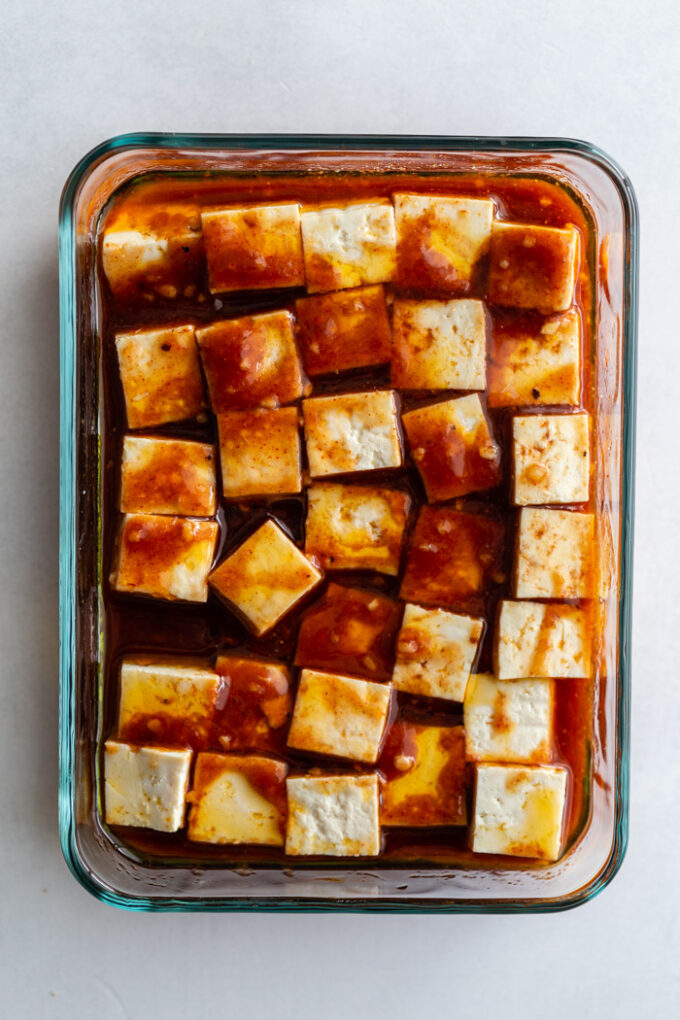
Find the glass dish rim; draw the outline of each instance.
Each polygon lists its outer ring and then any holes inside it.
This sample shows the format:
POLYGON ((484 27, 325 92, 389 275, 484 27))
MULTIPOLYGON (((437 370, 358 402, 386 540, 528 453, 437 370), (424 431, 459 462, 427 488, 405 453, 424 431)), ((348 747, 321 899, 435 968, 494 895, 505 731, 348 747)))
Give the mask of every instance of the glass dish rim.
POLYGON ((123 133, 98 144, 77 162, 63 188, 59 213, 60 383, 60 508, 59 583, 60 694, 59 699, 59 832, 62 851, 67 865, 79 883, 101 901, 132 911, 167 912, 191 911, 218 912, 259 911, 409 913, 540 913, 562 911, 589 901, 609 884, 622 864, 628 841, 632 590, 634 503, 638 274, 638 205, 631 182, 616 162, 600 148, 582 140, 561 137, 509 136, 401 135, 140 133, 123 133), (282 150, 434 151, 535 152, 575 154, 596 165, 608 175, 618 192, 624 212, 627 265, 623 297, 624 318, 622 391, 623 422, 622 437, 620 598, 619 603, 619 682, 617 686, 615 822, 611 852, 607 863, 590 882, 565 899, 456 900, 448 897, 395 899, 262 897, 204 899, 200 897, 154 899, 114 892, 98 882, 80 857, 75 837, 74 764, 74 681, 76 598, 75 572, 76 530, 75 477, 77 429, 75 384, 77 328, 75 238, 75 202, 80 185, 94 165, 117 152, 139 148, 167 149, 282 150))

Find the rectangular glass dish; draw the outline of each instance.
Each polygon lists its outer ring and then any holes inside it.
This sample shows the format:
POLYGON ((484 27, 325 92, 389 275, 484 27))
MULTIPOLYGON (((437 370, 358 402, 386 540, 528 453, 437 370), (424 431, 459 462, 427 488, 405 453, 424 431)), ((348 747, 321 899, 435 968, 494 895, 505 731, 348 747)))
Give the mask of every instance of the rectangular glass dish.
MULTIPOLYGON (((127 135, 104 144, 81 160, 65 185, 60 218, 61 387, 60 673, 60 831, 64 856, 77 879, 102 900, 135 910, 362 910, 447 912, 562 909, 586 901, 605 886, 617 871, 625 851, 627 824, 637 270, 637 210, 631 185, 609 157, 585 143, 558 139, 521 139, 388 137, 127 135), (572 789, 567 837, 561 858, 552 863, 490 856, 488 863, 461 847, 448 854, 436 840, 405 851, 396 838, 380 858, 302 860, 230 848, 211 853, 151 840, 129 840, 103 821, 102 747, 112 730, 111 668, 121 649, 116 646, 117 609, 107 586, 114 539, 110 501, 112 463, 118 452, 107 385, 107 313, 98 270, 99 227, 119 196, 140 180, 176 198, 198 181, 217 201, 277 199, 324 194, 336 200, 364 193, 381 197, 431 184, 441 191, 479 190, 515 196, 520 219, 523 185, 545 186, 545 194, 561 194, 582 236, 583 383, 593 424, 591 509, 595 512, 598 586, 594 681, 583 683, 590 731, 576 789, 572 789)), ((135 625, 143 630, 143 611, 135 625)))

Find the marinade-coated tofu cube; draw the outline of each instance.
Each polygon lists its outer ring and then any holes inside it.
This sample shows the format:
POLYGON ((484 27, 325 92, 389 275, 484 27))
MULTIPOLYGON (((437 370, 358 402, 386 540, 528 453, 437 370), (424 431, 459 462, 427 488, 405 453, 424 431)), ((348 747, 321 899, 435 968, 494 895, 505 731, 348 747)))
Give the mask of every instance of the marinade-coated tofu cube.
POLYGON ((488 403, 490 407, 560 405, 573 406, 579 403, 581 384, 581 362, 580 321, 577 312, 570 312, 565 315, 541 321, 538 325, 527 321, 495 329, 490 351, 488 403))
POLYGON ((373 570, 394 576, 399 572, 403 537, 411 502, 410 496, 404 491, 391 489, 327 483, 309 486, 305 548, 306 554, 325 569, 348 570, 373 570))
POLYGON ((515 593, 518 598, 586 598, 594 595, 593 568, 594 519, 592 514, 554 509, 525 507, 520 511, 515 593))
POLYGON ((481 301, 468 299, 446 301, 397 299, 394 303, 393 326, 393 353, 391 371, 391 383, 398 389, 421 390, 455 389, 460 390, 484 390, 486 385, 486 315, 481 301))
POLYGON ((215 668, 226 688, 226 700, 217 714, 215 726, 219 744, 226 750, 281 750, 285 745, 283 730, 292 710, 292 696, 290 690, 290 670, 284 664, 274 660, 267 660, 230 653, 218 657, 215 668))
POLYGON ((287 612, 321 581, 322 575, 273 520, 268 520, 222 561, 210 575, 210 584, 220 596, 235 606, 255 634, 260 635, 271 629, 287 612))
POLYGON ((218 423, 221 459, 222 489, 225 497, 229 499, 299 493, 302 487, 301 458, 298 412, 296 407, 279 408, 259 408, 243 411, 228 411, 218 415, 218 423))
POLYGON ((285 851, 288 855, 322 855, 346 857, 375 856, 380 853, 379 792, 377 774, 337 776, 311 776, 287 779, 288 811, 285 851))
POLYGON ((214 556, 219 530, 217 522, 178 517, 144 514, 126 514, 123 519, 118 541, 116 565, 111 575, 111 583, 114 589, 123 592, 144 594, 162 599, 206 602, 208 595, 207 578, 214 556))
POLYGON ((201 358, 207 381, 213 411, 217 414, 231 410, 247 409, 260 406, 273 407, 293 402, 307 391, 294 338, 292 315, 286 311, 275 311, 241 318, 216 322, 196 332, 201 358))
POLYGON ((438 609, 428 609, 407 603, 397 643, 396 661, 392 679, 395 689, 412 694, 461 702, 479 646, 484 626, 483 620, 455 614, 438 609))
POLYGON ((452 825, 466 825, 467 811, 465 785, 465 739, 462 727, 425 726, 399 720, 389 731, 379 765, 387 780, 383 788, 381 819, 382 825, 417 827, 452 825))
POLYGON ((214 714, 222 688, 222 681, 216 672, 195 666, 145 660, 126 660, 121 664, 118 727, 118 737, 136 744, 153 743, 168 745, 188 745, 198 749, 209 745, 214 714))
POLYGON ((310 473, 314 477, 399 467, 402 462, 399 421, 396 398, 392 390, 383 390, 308 398, 303 403, 306 442, 310 473))
POLYGON ((300 227, 300 216, 298 203, 277 204, 204 211, 201 216, 211 291, 216 293, 249 289, 276 288, 302 286, 305 280, 300 227))
POLYGON ((336 671, 381 680, 389 679, 394 659, 394 643, 402 610, 398 602, 374 591, 330 583, 322 599, 304 613, 299 632, 295 661, 296 665, 336 671))
POLYGON ((285 781, 288 768, 284 762, 262 756, 209 753, 201 753, 197 756, 192 789, 187 798, 190 804, 187 835, 191 841, 219 844, 245 844, 283 846, 286 805, 285 781))
POLYGON ((530 766, 495 764, 479 764, 477 770, 472 835, 472 848, 474 852, 510 855, 543 859, 551 861, 559 857, 562 839, 562 827, 566 794, 567 774, 565 768, 546 766, 530 766))
POLYGON ((400 597, 406 600, 454 607, 462 603, 474 602, 496 584, 501 583, 504 578, 503 557, 505 528, 500 521, 481 515, 455 511, 449 508, 424 506, 421 510, 410 543, 400 597))
POLYGON ((547 312, 567 310, 572 304, 577 267, 579 247, 578 232, 573 228, 558 228, 498 221, 493 224, 491 235, 487 299, 493 304, 524 309, 536 309, 547 312))
POLYGON ((326 754, 374 764, 377 759, 390 705, 392 685, 307 669, 302 669, 287 744, 296 749, 317 754, 326 754))
POLYGON ((538 764, 548 762, 551 756, 554 693, 552 679, 530 679, 500 680, 484 673, 470 676, 464 699, 464 720, 467 758, 474 761, 499 761, 538 764))
POLYGON ((480 259, 488 250, 494 207, 492 200, 437 195, 394 194, 397 237, 398 281, 401 287, 426 292, 450 294, 465 294, 469 291, 474 271, 480 259))
POLYGON ((501 481, 501 450, 492 433, 490 424, 477 394, 442 401, 409 411, 402 417, 413 459, 422 479, 429 502, 443 501, 469 493, 493 487, 501 481))
POLYGON ((104 780, 105 820, 107 824, 148 828, 166 832, 176 832, 183 826, 192 750, 188 748, 139 747, 115 740, 107 740, 104 749, 104 780))
POLYGON ((589 494, 590 461, 589 454, 589 415, 585 413, 549 415, 539 414, 514 417, 512 426, 514 495, 514 502, 520 505, 587 502, 589 494))
POLYGON ((124 438, 122 459, 120 509, 125 513, 173 514, 199 517, 215 515, 216 509, 215 451, 213 445, 183 440, 128 435, 124 438))
POLYGON ((116 335, 115 340, 128 424, 131 429, 144 428, 194 418, 205 409, 204 391, 193 326, 178 326, 116 335))
POLYGON ((591 630, 588 616, 583 609, 564 604, 504 600, 501 605, 498 621, 496 652, 497 676, 506 679, 529 677, 590 678, 592 674, 591 630))
POLYGON ((301 218, 304 258, 308 292, 332 291, 393 280, 396 269, 396 238, 393 206, 385 199, 304 211, 301 218))
POLYGON ((391 333, 383 286, 377 285, 354 289, 315 295, 299 299, 296 303, 297 337, 305 370, 310 377, 385 364, 391 359, 391 333))

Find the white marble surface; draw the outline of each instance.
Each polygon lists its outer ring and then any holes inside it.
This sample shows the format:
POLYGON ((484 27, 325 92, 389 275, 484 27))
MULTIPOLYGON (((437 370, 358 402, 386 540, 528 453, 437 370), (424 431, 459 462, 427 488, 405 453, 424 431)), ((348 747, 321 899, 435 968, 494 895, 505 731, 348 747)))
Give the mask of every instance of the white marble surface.
POLYGON ((680 631, 680 489, 676 422, 680 353, 677 322, 680 131, 680 9, 674 0, 576 0, 560 5, 538 0, 325 1, 321 0, 204 0, 203 4, 121 0, 115 5, 37 0, 8 0, 3 10, 0 61, 1 128, 0 397, 1 658, 0 707, 1 816, 0 1015, 12 1020, 226 1016, 306 1018, 463 1016, 517 1018, 672 1017, 680 1006, 679 759, 680 707, 676 640, 680 631), (610 152, 632 176, 642 209, 642 250, 631 838, 627 860, 612 886, 591 904, 565 914, 529 917, 251 916, 138 916, 100 905, 76 885, 61 859, 56 830, 58 351, 56 228, 59 191, 74 162, 98 141, 121 131, 140 130, 305 131, 567 135, 589 139, 610 152))

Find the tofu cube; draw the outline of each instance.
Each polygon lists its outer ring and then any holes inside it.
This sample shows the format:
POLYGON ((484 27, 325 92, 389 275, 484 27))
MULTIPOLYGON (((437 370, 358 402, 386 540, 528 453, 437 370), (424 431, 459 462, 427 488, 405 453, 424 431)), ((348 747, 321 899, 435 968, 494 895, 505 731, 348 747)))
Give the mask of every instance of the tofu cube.
POLYGON ((115 340, 128 424, 131 429, 145 428, 197 417, 205 410, 204 391, 193 325, 116 334, 115 340))
POLYGON ((213 445, 183 440, 128 435, 124 437, 122 455, 120 509, 124 513, 166 514, 198 517, 215 515, 216 509, 215 451, 213 445))
POLYGON ((302 487, 301 458, 298 412, 296 407, 279 408, 259 408, 243 411, 227 411, 217 416, 219 435, 223 495, 229 499, 300 493, 302 487))
POLYGON ((501 604, 498 620, 496 651, 497 676, 503 679, 511 679, 528 677, 591 678, 593 674, 590 621, 588 615, 583 609, 564 604, 504 600, 501 604))
POLYGON ((594 518, 592 514, 554 509, 525 507, 520 511, 515 593, 518 598, 553 598, 557 599, 586 598, 594 596, 593 562, 594 540, 594 518))
POLYGON ((464 720, 467 758, 478 762, 491 761, 538 764, 550 761, 552 746, 554 687, 551 679, 530 679, 500 680, 486 674, 478 674, 470 677, 464 700, 464 720))
POLYGON ((514 417, 512 426, 513 454, 514 502, 520 505, 587 502, 589 495, 590 462, 589 453, 589 415, 585 413, 571 414, 534 414, 514 417))
POLYGON ((424 292, 461 295, 469 292, 475 270, 489 246, 494 208, 492 200, 440 195, 394 194, 397 242, 398 278, 400 287, 424 292))
POLYGON ((104 782, 105 820, 107 824, 145 828, 166 832, 177 832, 184 825, 185 801, 189 779, 189 772, 193 751, 187 748, 138 747, 116 740, 107 740, 104 749, 104 782))
POLYGON ((389 732, 379 766, 386 778, 382 793, 381 823, 385 826, 416 827, 463 825, 467 823, 465 742, 463 727, 459 726, 426 726, 398 720, 389 732))
POLYGON ((392 679, 395 689, 411 694, 461 702, 478 650, 484 627, 483 620, 455 614, 438 609, 428 609, 407 603, 397 641, 396 660, 392 679))
POLYGON ((492 407, 561 405, 574 406, 579 403, 581 386, 581 356, 580 321, 577 312, 570 312, 565 315, 545 320, 538 325, 526 320, 501 326, 497 323, 490 349, 488 405, 492 407))
POLYGON ((477 853, 501 854, 542 859, 552 861, 559 858, 562 840, 562 830, 568 773, 564 768, 547 766, 525 766, 498 764, 481 764, 477 766, 475 800, 472 834, 472 850, 477 853))
POLYGON ((505 529, 502 522, 482 515, 456 511, 448 507, 436 507, 423 506, 421 510, 410 542, 400 596, 404 600, 457 608, 467 608, 472 612, 482 612, 481 601, 488 591, 505 580, 504 543, 505 529))
POLYGON ((349 204, 341 207, 329 207, 303 211, 301 219, 302 236, 307 288, 310 293, 337 290, 391 281, 396 273, 396 239, 394 213, 391 203, 385 200, 349 204))
POLYGON ((344 776, 311 776, 287 779, 288 811, 285 851, 287 855, 321 855, 345 857, 378 856, 380 849, 381 839, 379 817, 379 800, 378 777, 374 775, 348 775, 344 776))
POLYGON ((216 593, 232 604, 255 634, 260 635, 266 633, 310 591, 321 581, 322 575, 275 522, 269 519, 223 560, 210 575, 210 583, 216 593))
POLYGON ((500 447, 495 439, 480 399, 476 393, 428 405, 407 412, 402 417, 413 459, 424 484, 428 500, 434 502, 446 500, 499 485, 502 477, 500 447))
POLYGON ((220 414, 226 411, 248 409, 260 406, 275 407, 295 401, 306 392, 306 385, 294 338, 292 314, 287 311, 275 311, 241 318, 216 322, 196 332, 201 359, 205 373, 214 414, 220 414))
POLYGON ((390 685, 304 668, 301 673, 287 744, 295 749, 316 754, 325 754, 370 763, 376 762, 388 715, 392 689, 390 685))
POLYGON ((294 287, 303 285, 305 281, 300 225, 300 213, 297 202, 203 211, 201 215, 203 234, 211 292, 216 293, 253 289, 294 287))
POLYGON ((222 688, 221 678, 216 672, 196 666, 142 659, 124 660, 120 670, 120 692, 118 726, 118 735, 120 739, 136 744, 188 745, 197 750, 210 745, 212 733, 213 719, 222 688))
POLYGON ((116 564, 110 578, 112 586, 116 591, 148 595, 159 599, 195 602, 206 602, 208 595, 207 579, 214 556, 219 530, 217 522, 178 517, 146 514, 126 514, 123 518, 118 540, 116 564))
POLYGON ((200 753, 197 757, 192 790, 188 796, 190 807, 187 835, 189 840, 215 844, 245 844, 275 846, 283 846, 286 805, 285 780, 288 768, 284 762, 256 755, 245 756, 213 753, 200 753))
POLYGON ((466 299, 445 301, 396 299, 394 303, 393 324, 393 352, 390 381, 395 388, 410 390, 484 390, 486 386, 486 315, 482 301, 466 299))
POLYGON ((498 221, 492 227, 491 236, 487 299, 491 304, 524 309, 536 309, 546 312, 564 311, 572 305, 579 253, 579 235, 575 228, 559 228, 498 221))
POLYGON ((322 599, 304 613, 300 627, 295 660, 296 665, 329 670, 381 680, 390 679, 394 657, 394 644, 402 610, 398 602, 374 591, 330 583, 322 599))
POLYGON ((305 297, 296 301, 297 337, 305 370, 310 377, 387 364, 391 358, 391 335, 384 290, 381 285, 372 286, 305 297))
POLYGON ((403 537, 411 502, 410 496, 402 490, 327 483, 309 486, 305 547, 306 555, 325 569, 346 570, 373 570, 393 576, 399 573, 403 537))
POLYGON ((225 750, 248 750, 281 751, 285 748, 284 729, 292 710, 292 696, 290 690, 290 671, 286 665, 275 660, 255 658, 234 653, 218 656, 215 668, 226 688, 226 701, 219 704, 215 724, 218 744, 225 750))
POLYGON ((396 396, 392 390, 383 390, 310 398, 303 402, 306 443, 311 477, 317 477, 398 467, 402 464, 401 441, 396 396))

